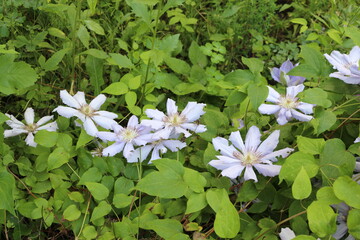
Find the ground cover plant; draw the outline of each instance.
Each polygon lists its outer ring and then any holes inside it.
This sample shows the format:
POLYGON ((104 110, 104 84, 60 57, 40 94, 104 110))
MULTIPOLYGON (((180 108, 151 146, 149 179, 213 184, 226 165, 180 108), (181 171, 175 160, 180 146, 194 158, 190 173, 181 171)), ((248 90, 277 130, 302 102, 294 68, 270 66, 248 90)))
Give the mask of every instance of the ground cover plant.
POLYGON ((12 0, 2 2, 0 18, 0 199, 0 239, 163 239, 167 240, 238 239, 360 239, 360 139, 359 135, 360 75, 360 8, 356 1, 305 1, 245 0, 241 1, 183 0, 73 0, 12 0))

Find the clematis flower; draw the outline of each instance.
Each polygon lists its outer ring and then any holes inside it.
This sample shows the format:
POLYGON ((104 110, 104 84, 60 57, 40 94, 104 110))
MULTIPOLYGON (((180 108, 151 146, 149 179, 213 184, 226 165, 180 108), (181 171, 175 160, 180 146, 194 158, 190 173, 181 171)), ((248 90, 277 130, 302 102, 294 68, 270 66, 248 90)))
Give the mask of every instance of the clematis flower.
POLYGON ((60 96, 63 102, 70 107, 63 106, 59 106, 52 111, 56 112, 60 115, 69 118, 75 116, 79 118, 83 122, 83 126, 86 132, 91 136, 96 136, 98 130, 95 123, 102 127, 106 129, 111 129, 112 125, 118 124, 113 119, 117 118, 117 114, 111 112, 105 111, 99 111, 100 107, 106 100, 105 95, 101 94, 99 95, 90 102, 90 104, 87 104, 84 92, 77 92, 73 97, 65 90, 60 91, 60 96))
POLYGON ((261 104, 258 109, 260 113, 265 114, 275 114, 277 121, 280 125, 284 125, 289 121, 294 118, 300 121, 310 121, 313 117, 305 114, 309 114, 313 113, 313 107, 316 105, 307 103, 301 102, 297 99, 296 95, 304 90, 304 85, 301 84, 296 86, 287 87, 285 96, 281 95, 276 91, 272 88, 268 86, 269 94, 266 101, 270 102, 275 103, 275 105, 271 104, 261 104), (296 110, 302 111, 300 112, 296 110))
MULTIPOLYGON (((347 222, 347 218, 350 208, 347 204, 343 203, 339 203, 339 204, 330 205, 333 207, 337 210, 338 214, 337 219, 337 228, 336 232, 332 235, 333 238, 338 239, 343 239, 343 238, 348 232, 347 222)), ((344 239, 349 240, 355 240, 355 238, 350 234, 344 239)))
MULTIPOLYGON (((285 228, 281 228, 281 230, 279 234, 280 239, 283 240, 290 240, 295 238, 296 237, 295 233, 289 228, 287 227, 285 228)), ((320 240, 320 238, 317 238, 317 240, 320 240)))
POLYGON ((260 173, 265 176, 275 176, 279 174, 281 167, 280 165, 273 165, 273 162, 277 161, 276 157, 280 156, 285 158, 294 150, 290 148, 285 148, 274 152, 274 150, 278 144, 280 131, 277 130, 270 134, 268 138, 261 143, 260 139, 261 135, 259 130, 256 126, 252 126, 249 130, 246 136, 245 143, 243 141, 239 131, 231 133, 229 139, 233 145, 228 145, 228 140, 220 137, 214 138, 212 142, 216 150, 220 150, 221 156, 217 156, 218 160, 213 160, 208 163, 217 169, 222 170, 221 174, 232 179, 239 177, 244 170, 244 179, 247 180, 252 179, 257 183, 257 178, 255 173, 253 167, 260 173))
POLYGON ((206 132, 206 128, 204 125, 193 123, 196 121, 205 113, 203 109, 207 104, 201 104, 194 102, 189 102, 185 108, 181 113, 178 112, 178 108, 173 100, 169 99, 167 101, 167 115, 160 111, 155 109, 147 109, 145 112, 148 117, 153 119, 151 120, 142 120, 142 124, 150 127, 156 130, 158 130, 155 135, 154 138, 168 139, 171 134, 178 134, 183 133, 188 138, 191 134, 188 130, 194 131, 196 133, 206 132))
POLYGON ((123 127, 117 124, 113 125, 112 128, 114 132, 105 132, 101 131, 96 134, 100 139, 108 141, 116 141, 113 144, 105 148, 102 152, 103 156, 113 156, 122 151, 125 158, 129 159, 132 154, 134 150, 134 146, 144 145, 152 140, 151 128, 145 126, 138 123, 138 119, 136 116, 132 116, 129 120, 126 128, 123 127))
POLYGON ((283 63, 282 64, 280 68, 273 68, 271 71, 271 75, 274 80, 285 85, 290 86, 295 86, 301 84, 306 80, 304 77, 287 75, 288 72, 298 65, 297 63, 295 66, 294 66, 292 62, 289 60, 288 60, 283 63))
POLYGON ((154 160, 160 159, 162 154, 167 153, 168 149, 172 151, 172 152, 176 152, 185 147, 186 145, 187 144, 178 140, 170 139, 158 139, 158 140, 151 141, 149 145, 142 146, 144 147, 137 148, 128 160, 128 162, 138 162, 138 160, 143 161, 147 158, 151 151, 152 151, 151 157, 149 163, 150 164, 154 160))
POLYGON ((52 118, 53 120, 53 116, 46 116, 41 118, 38 122, 34 123, 34 110, 31 108, 27 108, 24 115, 26 124, 23 123, 18 120, 12 115, 7 114, 5 115, 11 119, 7 120, 6 123, 8 125, 13 129, 9 130, 5 130, 4 132, 4 136, 5 138, 9 137, 16 136, 23 133, 27 133, 27 136, 25 140, 26 144, 30 146, 35 147, 37 146, 37 144, 34 140, 34 135, 40 130, 55 131, 59 128, 58 127, 56 122, 46 123, 49 122, 52 118))
POLYGON ((331 73, 329 76, 332 77, 337 78, 349 84, 360 84, 360 73, 359 69, 360 51, 360 47, 356 46, 352 48, 352 49, 348 55, 347 54, 343 54, 338 51, 333 51, 330 55, 326 54, 324 54, 324 55, 329 62, 333 65, 333 68, 338 70, 338 72, 331 73))

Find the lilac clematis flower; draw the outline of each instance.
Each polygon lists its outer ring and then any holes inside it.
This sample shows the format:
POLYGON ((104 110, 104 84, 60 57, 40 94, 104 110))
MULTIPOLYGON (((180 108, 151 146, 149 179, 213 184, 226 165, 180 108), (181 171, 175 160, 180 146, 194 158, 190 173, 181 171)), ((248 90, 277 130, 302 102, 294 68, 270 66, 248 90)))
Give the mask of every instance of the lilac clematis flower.
POLYGON ((178 134, 183 133, 188 138, 191 134, 188 130, 194 131, 196 133, 206 132, 206 128, 204 125, 193 123, 196 121, 205 113, 203 109, 207 104, 201 104, 194 102, 189 102, 185 108, 181 113, 178 112, 178 108, 173 100, 169 99, 167 101, 167 115, 160 111, 155 109, 147 109, 145 112, 149 118, 152 118, 152 120, 142 120, 142 124, 150 127, 156 130, 160 130, 155 133, 154 138, 168 139, 171 134, 178 134))
MULTIPOLYGON (((338 240, 339 239, 344 239, 343 237, 348 233, 347 221, 347 217, 350 209, 351 209, 347 204, 343 203, 339 203, 339 204, 330 205, 333 207, 337 210, 338 214, 337 219, 337 228, 336 232, 332 235, 332 237, 338 240)), ((348 240, 355 240, 355 239, 350 233, 345 239, 348 240)))
POLYGON ((348 55, 340 53, 339 51, 333 51, 330 55, 326 54, 324 54, 324 55, 329 62, 333 65, 333 68, 338 70, 338 72, 331 73, 329 76, 332 77, 337 78, 349 84, 360 84, 360 73, 359 69, 360 53, 360 47, 356 46, 352 48, 352 49, 348 55))
POLYGON ((271 102, 277 105, 269 104, 261 104, 258 109, 260 113, 265 114, 275 114, 277 121, 280 125, 284 125, 289 121, 294 118, 300 121, 309 121, 314 118, 305 114, 313 114, 313 107, 316 105, 298 101, 297 94, 304 90, 304 85, 301 84, 296 86, 287 87, 285 96, 280 95, 279 93, 272 88, 268 86, 269 94, 266 101, 271 102), (296 110, 302 111, 300 112, 296 110))
MULTIPOLYGON (((296 236, 294 232, 290 228, 286 227, 287 228, 281 228, 281 230, 279 234, 280 239, 283 240, 290 240, 295 238, 296 236)), ((317 238, 317 240, 320 240, 320 238, 317 238)))
POLYGON ((116 124, 112 126, 114 132, 103 132, 101 131, 96 134, 100 139, 108 141, 114 141, 116 142, 106 148, 102 151, 103 156, 113 156, 122 151, 125 158, 129 159, 132 154, 134 150, 134 145, 137 146, 144 145, 152 140, 151 128, 145 126, 138 123, 138 119, 136 116, 132 116, 129 120, 126 128, 116 124))
POLYGON ((6 123, 13 129, 9 130, 5 130, 4 132, 4 136, 5 138, 9 137, 16 136, 22 133, 27 133, 27 136, 25 140, 26 144, 30 146, 35 147, 37 146, 37 144, 34 140, 34 135, 40 130, 55 131, 59 128, 58 127, 56 122, 52 122, 47 124, 44 123, 46 123, 53 119, 53 116, 46 116, 41 118, 38 122, 34 123, 34 110, 31 108, 27 108, 24 115, 26 124, 23 123, 18 120, 12 115, 7 114, 5 115, 11 119, 6 121, 6 123))
POLYGON ((285 85, 290 86, 295 86, 301 84, 306 80, 304 77, 287 75, 288 72, 298 65, 297 63, 294 67, 294 65, 289 59, 282 64, 280 68, 273 68, 271 71, 271 75, 274 80, 285 85))
POLYGON ((83 126, 86 132, 91 136, 96 136, 98 130, 95 123, 106 129, 111 129, 112 125, 116 125, 117 123, 114 119, 118 117, 117 114, 111 112, 105 111, 99 111, 100 107, 106 100, 105 95, 101 94, 99 95, 90 102, 90 104, 87 104, 84 92, 77 92, 73 97, 65 90, 60 91, 60 96, 63 102, 71 107, 59 106, 52 111, 58 112, 58 114, 67 118, 74 116, 78 117, 83 123, 83 126))
POLYGON ((265 176, 275 176, 279 174, 281 167, 280 165, 273 165, 273 162, 277 161, 276 157, 280 156, 285 158, 294 150, 290 148, 286 148, 273 152, 278 143, 280 131, 277 130, 270 134, 268 138, 261 143, 260 139, 261 135, 259 130, 256 126, 252 126, 249 130, 246 136, 245 143, 243 141, 239 131, 235 132, 232 132, 229 139, 233 145, 228 146, 228 142, 226 139, 219 137, 213 139, 213 145, 216 150, 220 150, 221 156, 217 156, 218 160, 213 160, 208 163, 217 169, 222 170, 221 174, 230 178, 233 179, 239 176, 244 170, 244 179, 247 180, 252 179, 257 183, 257 178, 255 173, 253 167, 260 173, 265 176))

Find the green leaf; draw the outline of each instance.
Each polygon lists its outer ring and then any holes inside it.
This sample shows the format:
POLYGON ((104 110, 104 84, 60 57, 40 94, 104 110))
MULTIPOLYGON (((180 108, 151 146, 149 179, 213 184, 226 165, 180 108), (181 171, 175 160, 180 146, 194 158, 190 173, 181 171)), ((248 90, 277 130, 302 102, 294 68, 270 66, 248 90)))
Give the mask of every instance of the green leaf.
POLYGON ((189 75, 191 69, 190 68, 189 64, 182 60, 175 58, 171 57, 167 57, 163 60, 165 60, 165 62, 174 72, 185 75, 189 75))
POLYGON ((82 203, 84 202, 84 198, 82 194, 79 192, 75 192, 77 191, 73 192, 72 192, 68 194, 69 198, 70 199, 76 202, 82 203))
POLYGON ((341 35, 343 34, 338 31, 334 29, 329 29, 327 32, 327 33, 331 39, 332 39, 339 44, 342 44, 343 42, 342 38, 340 37, 340 33, 341 35))
POLYGON ((337 119, 335 113, 329 110, 327 110, 317 109, 315 113, 315 119, 310 122, 313 124, 316 134, 319 134, 325 131, 330 129, 336 122, 337 119))
POLYGON ((350 176, 342 176, 338 178, 337 178, 335 182, 334 181, 333 189, 336 196, 338 198, 343 201, 350 206, 356 208, 360 209, 360 200, 359 202, 360 196, 360 185, 349 177, 350 176))
POLYGON ((53 71, 59 68, 59 64, 65 55, 69 50, 70 49, 63 49, 53 54, 45 63, 42 67, 45 71, 53 71))
POLYGON ((301 169, 294 181, 293 185, 292 186, 292 193, 294 198, 299 200, 307 198, 311 193, 312 189, 310 179, 304 167, 301 167, 301 169))
POLYGON ((360 44, 360 32, 358 28, 355 26, 351 26, 351 25, 348 27, 344 27, 345 31, 345 36, 347 36, 352 39, 354 43, 359 46, 360 44))
POLYGON ((0 124, 2 124, 6 121, 10 119, 4 114, 0 112, 0 124))
POLYGON ((215 232, 219 237, 224 238, 234 238, 240 230, 240 220, 239 215, 237 211, 229 199, 229 197, 225 189, 209 189, 206 193, 206 199, 210 206, 216 213, 214 225, 215 232))
MULTIPOLYGON (((183 230, 182 224, 178 221, 174 219, 156 219, 147 223, 147 227, 150 229, 154 230, 159 236, 165 239, 171 239, 176 235, 180 233, 182 233, 182 228, 183 230)), ((186 235, 182 234, 184 240, 189 239, 186 235)))
POLYGON ((323 148, 325 144, 325 140, 321 138, 322 139, 313 139, 301 136, 297 136, 297 142, 299 150, 304 153, 307 153, 315 155, 316 154, 320 154, 323 150, 323 148))
POLYGON ((134 12, 136 16, 140 18, 149 26, 151 25, 151 16, 147 6, 145 4, 136 2, 135 0, 126 0, 126 3, 131 7, 133 12, 134 12))
POLYGON ((90 35, 88 31, 87 30, 84 25, 81 24, 79 27, 78 31, 77 32, 77 36, 80 40, 83 45, 88 49, 89 47, 90 35))
POLYGON ((35 142, 41 145, 49 148, 55 146, 56 142, 57 144, 58 137, 58 133, 56 132, 52 132, 45 130, 39 130, 35 135, 35 142))
POLYGON ((6 210, 12 214, 13 216, 17 216, 14 210, 14 205, 13 190, 16 188, 15 183, 14 177, 4 169, 0 169, 0 186, 1 184, 0 193, 0 199, 1 197, 0 205, 0 209, 2 209, 6 210))
POLYGON ((102 93, 107 93, 113 95, 122 95, 128 92, 129 91, 128 87, 125 83, 121 82, 116 82, 111 84, 102 91, 102 93))
POLYGON ((199 211, 207 206, 206 195, 205 191, 201 193, 193 193, 189 196, 186 209, 185 214, 187 214, 199 211))
POLYGON ((143 76, 139 75, 135 77, 134 77, 130 79, 129 78, 128 85, 131 90, 132 89, 138 89, 141 85, 141 77, 143 76))
POLYGON ((84 146, 89 142, 94 139, 94 137, 87 134, 85 130, 82 128, 76 145, 76 149, 77 149, 84 146))
POLYGON ((91 217, 90 221, 93 222, 102 217, 108 214, 111 210, 111 205, 109 204, 105 201, 101 201, 94 209, 92 214, 91 217))
POLYGON ((299 76, 307 78, 319 77, 319 73, 317 69, 313 66, 309 64, 301 64, 297 66, 290 70, 287 74, 293 76, 299 76))
POLYGON ((193 41, 190 46, 189 51, 189 58, 192 64, 194 65, 198 65, 203 68, 207 65, 207 58, 200 49, 199 45, 194 41, 193 41))
POLYGON ((345 144, 339 139, 331 139, 326 141, 323 152, 320 156, 321 171, 323 179, 323 184, 330 185, 334 179, 344 175, 348 175, 348 176, 352 175, 355 164, 355 160, 354 156, 345 149, 345 144))
POLYGON ((86 55, 90 55, 96 58, 101 59, 105 59, 109 57, 106 52, 102 51, 103 50, 93 49, 89 49, 79 54, 83 55, 86 54, 86 55))
POLYGON ((280 171, 279 177, 281 181, 285 179, 286 181, 293 182, 303 167, 305 169, 307 174, 310 178, 314 177, 318 173, 319 167, 318 163, 312 155, 301 152, 297 152, 293 154, 292 154, 287 158, 280 171))
POLYGON ((73 204, 69 206, 64 210, 63 214, 63 218, 69 221, 74 221, 78 219, 81 215, 81 213, 77 207, 77 206, 73 204))
POLYGON ((310 229, 320 237, 324 237, 327 235, 333 234, 336 230, 336 218, 337 214, 335 214, 332 208, 324 202, 322 201, 313 201, 307 209, 307 219, 308 217, 309 225, 310 229))
POLYGON ((117 65, 120 69, 123 68, 127 68, 131 69, 135 67, 134 66, 130 59, 127 57, 123 55, 116 53, 110 53, 110 58, 107 59, 108 63, 112 65, 117 65))
POLYGON ((185 170, 183 177, 185 182, 187 183, 190 189, 197 193, 199 193, 203 192, 207 181, 206 180, 200 173, 192 169, 188 168, 184 168, 185 170))
POLYGON ((174 89, 170 89, 171 91, 177 95, 186 95, 190 93, 197 92, 203 90, 205 90, 205 88, 202 84, 196 83, 186 83, 184 82, 177 85, 176 85, 174 89))
POLYGON ((98 234, 94 226, 88 225, 84 227, 82 234, 85 238, 86 239, 94 239, 96 238, 98 234))
POLYGON ((103 67, 104 61, 101 59, 99 59, 90 55, 88 55, 86 59, 86 70, 87 70, 90 77, 90 81, 91 85, 95 88, 95 95, 98 95, 100 92, 100 87, 105 83, 103 77, 103 67))
POLYGON ((303 18, 296 18, 289 20, 293 23, 300 24, 301 25, 305 25, 306 27, 307 23, 307 20, 303 18))
POLYGON ((322 107, 326 108, 330 107, 332 103, 331 102, 327 97, 327 92, 326 92, 320 88, 310 88, 312 89, 308 89, 303 92, 304 96, 301 100, 302 101, 308 103, 315 104, 322 107))
POLYGON ((97 200, 102 200, 108 197, 109 193, 109 191, 107 187, 102 184, 93 182, 86 182, 85 185, 91 193, 93 197, 97 200))
POLYGON ((49 155, 48 162, 48 171, 61 167, 61 166, 69 161, 70 156, 68 152, 62 147, 58 147, 49 155))
POLYGON ((258 85, 254 83, 249 84, 249 85, 247 90, 250 101, 253 108, 256 109, 264 102, 268 95, 268 89, 266 86, 262 85, 258 85))
POLYGON ((252 81, 253 81, 255 77, 254 76, 249 70, 236 70, 233 72, 231 72, 225 75, 224 80, 225 82, 229 82, 233 84, 233 85, 240 86, 247 84, 252 81))
POLYGON ((237 90, 233 90, 229 95, 226 101, 225 106, 231 106, 239 104, 244 101, 247 96, 246 94, 237 90))
POLYGON ((324 203, 325 201, 327 205, 335 204, 339 204, 341 201, 341 200, 337 198, 332 187, 326 186, 318 190, 316 194, 317 199, 323 201, 324 203))
POLYGON ((166 54, 170 56, 174 51, 180 50, 182 46, 180 41, 179 40, 180 34, 177 34, 173 35, 168 35, 166 36, 158 42, 159 46, 158 47, 159 49, 164 51, 166 54))
POLYGON ((94 32, 99 35, 105 35, 104 29, 101 26, 101 25, 96 22, 92 20, 84 20, 85 24, 89 30, 93 31, 94 32))
POLYGON ((114 184, 114 194, 118 194, 121 193, 126 195, 130 194, 134 186, 134 182, 124 177, 121 177, 117 179, 114 184))
POLYGON ((102 176, 101 172, 95 167, 91 167, 93 168, 90 168, 82 174, 82 175, 78 183, 78 185, 83 185, 87 183, 85 182, 99 182, 101 180, 102 176))
POLYGON ((8 55, 0 56, 0 73, 1 71, 0 80, 0 92, 6 95, 12 94, 18 91, 33 85, 36 80, 37 80, 38 76, 33 68, 28 64, 24 62, 13 62, 13 58, 8 55))
POLYGON ((264 63, 263 61, 257 58, 250 58, 242 57, 242 61, 245 65, 249 67, 250 71, 253 73, 259 73, 263 71, 264 63))
POLYGON ((49 29, 47 30, 50 35, 53 36, 63 39, 66 39, 66 34, 62 31, 60 29, 53 27, 49 27, 51 28, 47 28, 49 29))
POLYGON ((358 209, 353 209, 349 211, 347 219, 347 225, 349 233, 356 239, 360 239, 360 210, 358 209))
POLYGON ((137 94, 135 92, 131 91, 130 91, 126 93, 125 96, 125 100, 127 105, 130 106, 134 106, 136 104, 137 98, 137 94))
POLYGON ((138 198, 139 197, 130 196, 120 193, 119 194, 115 194, 113 198, 113 205, 117 208, 124 208, 130 205, 132 202, 137 200, 138 198))

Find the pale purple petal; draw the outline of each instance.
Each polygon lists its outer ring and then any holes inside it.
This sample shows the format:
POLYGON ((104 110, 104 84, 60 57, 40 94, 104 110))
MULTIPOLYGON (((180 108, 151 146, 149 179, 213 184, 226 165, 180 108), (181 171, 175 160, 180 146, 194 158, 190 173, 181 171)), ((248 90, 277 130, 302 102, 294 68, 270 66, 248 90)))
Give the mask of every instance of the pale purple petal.
POLYGON ((199 124, 195 130, 193 131, 196 133, 202 133, 206 131, 207 131, 207 129, 205 125, 199 124))
POLYGON ((192 130, 190 131, 198 132, 200 129, 200 133, 202 129, 203 130, 204 128, 205 127, 205 131, 206 131, 206 127, 204 125, 202 125, 203 127, 200 127, 200 125, 192 123, 184 123, 180 125, 182 128, 192 130))
POLYGON ((339 222, 341 223, 337 225, 337 229, 335 233, 335 234, 332 235, 333 239, 334 238, 338 240, 343 238, 342 237, 348 232, 348 230, 346 222, 339 222))
POLYGON ((349 58, 351 62, 355 63, 359 63, 358 62, 360 59, 360 47, 358 46, 354 46, 351 50, 349 54, 349 58))
POLYGON ((72 97, 74 96, 72 96, 65 90, 61 90, 60 93, 60 97, 65 104, 71 107, 78 109, 81 107, 77 100, 72 97))
POLYGON ((79 111, 76 109, 68 107, 60 106, 59 106, 53 110, 53 112, 57 112, 60 115, 64 117, 69 118, 74 116, 78 116, 79 115, 79 111))
POLYGON ((245 146, 239 131, 235 131, 237 132, 232 132, 230 135, 229 139, 233 145, 237 148, 242 152, 244 153, 246 150, 245 151, 245 146))
POLYGON ((114 141, 118 140, 117 134, 116 134, 112 132, 107 132, 99 131, 101 132, 97 132, 96 136, 97 134, 97 138, 98 136, 101 140, 108 141, 114 141))
POLYGON ((301 85, 287 87, 286 91, 286 95, 289 97, 294 98, 298 95, 297 94, 303 91, 305 87, 303 84, 299 84, 301 85))
POLYGON ((114 119, 118 117, 118 115, 112 112, 106 111, 96 111, 96 114, 101 116, 104 117, 112 119, 114 119))
POLYGON ((277 117, 277 121, 279 125, 283 125, 287 123, 288 121, 287 117, 286 116, 286 109, 282 108, 281 108, 279 112, 277 117))
POLYGON ((165 123, 163 121, 153 120, 149 120, 145 119, 141 121, 141 124, 147 126, 148 126, 154 129, 155 130, 159 129, 164 127, 165 123))
POLYGON ((153 141, 154 140, 153 138, 153 134, 144 134, 142 135, 141 135, 137 137, 133 140, 136 145, 141 146, 139 145, 144 145, 148 143, 153 141))
POLYGON ((314 118, 311 116, 306 115, 297 111, 293 109, 291 109, 291 113, 293 117, 294 118, 300 121, 309 121, 314 118))
POLYGON ((162 143, 162 144, 173 152, 175 152, 186 147, 186 143, 182 142, 178 140, 164 140, 162 143))
POLYGON ((244 179, 246 180, 253 179, 256 183, 258 180, 254 171, 252 167, 250 166, 251 167, 247 167, 245 168, 244 179))
POLYGON ((90 118, 97 124, 106 129, 112 129, 112 126, 117 124, 117 122, 112 119, 97 115, 93 116, 90 118))
POLYGON ((229 168, 225 169, 221 172, 222 175, 231 178, 229 179, 234 179, 241 175, 242 172, 244 168, 244 166, 243 166, 239 164, 240 165, 233 166, 229 168))
POLYGON ((97 110, 99 110, 101 106, 106 100, 106 96, 103 94, 101 94, 99 95, 91 101, 89 105, 92 109, 97 110))
POLYGON ((214 147, 216 151, 219 151, 220 149, 221 154, 231 157, 233 157, 233 153, 238 151, 231 145, 229 147, 229 143, 228 140, 225 139, 220 137, 215 137, 217 138, 213 138, 212 142, 214 147))
POLYGON ((286 228, 282 228, 280 233, 279 234, 280 239, 283 240, 290 240, 296 237, 295 233, 289 228, 288 227, 286 228))
POLYGON ((288 61, 283 62, 280 68, 281 71, 285 73, 288 73, 291 69, 295 68, 294 67, 293 63, 289 60, 286 60, 288 61))
POLYGON ((174 128, 172 127, 167 127, 167 128, 159 130, 153 134, 153 138, 156 139, 168 139, 174 128))
POLYGON ((146 115, 150 118, 151 118, 162 121, 162 120, 165 116, 166 115, 162 112, 156 109, 148 109, 146 110, 145 111, 146 115))
POLYGON ((134 147, 132 143, 131 142, 127 142, 125 145, 124 149, 123 150, 123 154, 125 158, 129 158, 134 150, 134 147))
POLYGON ((58 127, 57 123, 56 122, 52 122, 47 124, 46 124, 37 128, 37 130, 46 130, 52 132, 53 132, 57 131, 58 127))
POLYGON ((202 114, 203 115, 205 112, 204 113, 203 108, 207 105, 205 104, 199 104, 195 102, 189 102, 185 108, 181 113, 181 116, 185 116, 186 118, 186 122, 192 122, 198 120, 202 114))
POLYGON ((88 135, 95 137, 98 131, 98 130, 91 118, 88 117, 87 116, 83 125, 84 128, 88 135))
POLYGON ((44 124, 53 119, 53 116, 45 116, 41 118, 36 124, 39 126, 43 125, 44 124))
POLYGON ((281 167, 280 165, 276 165, 260 164, 255 164, 253 165, 257 170, 258 172, 265 176, 268 176, 273 177, 279 175, 280 169, 281 171, 281 167))
POLYGON ((175 132, 178 133, 183 133, 186 138, 187 138, 192 135, 191 134, 191 133, 183 128, 181 127, 174 127, 175 132))
POLYGON ((16 119, 13 115, 5 114, 7 117, 11 119, 12 120, 8 120, 7 119, 6 124, 12 128, 20 128, 25 126, 25 124, 16 119))
POLYGON ((261 104, 258 109, 258 111, 262 114, 274 114, 279 111, 281 107, 278 105, 265 104, 261 104))
POLYGON ((278 150, 274 152, 268 154, 262 157, 262 159, 266 160, 270 160, 275 161, 276 159, 276 157, 281 156, 283 158, 285 158, 293 151, 295 150, 291 148, 283 148, 285 149, 278 150))
POLYGON ((23 133, 27 133, 28 131, 24 129, 19 128, 15 128, 10 130, 5 130, 4 133, 4 138, 16 136, 23 133))
POLYGON ((239 165, 241 165, 241 163, 239 159, 229 157, 219 155, 221 156, 215 156, 220 160, 213 160, 209 162, 209 166, 210 165, 214 167, 219 170, 224 170, 224 169, 239 165))
POLYGON ((139 122, 137 116, 133 115, 134 116, 131 116, 128 122, 127 127, 134 128, 136 128, 139 124, 139 122))
POLYGON ((301 102, 300 102, 296 108, 303 112, 303 113, 308 114, 312 114, 313 112, 313 108, 315 105, 316 104, 312 104, 301 102))
POLYGON ((275 67, 273 69, 272 67, 271 74, 272 78, 276 81, 280 83, 280 76, 281 72, 280 74, 280 69, 275 67))
POLYGON ((25 121, 27 124, 27 125, 35 123, 34 122, 34 110, 31 108, 27 108, 24 115, 25 121))
POLYGON ((280 131, 279 130, 275 130, 277 131, 272 132, 267 139, 263 141, 260 145, 257 150, 257 152, 262 153, 260 154, 265 155, 271 153, 275 149, 279 142, 280 131))
POLYGON ((141 160, 141 162, 145 160, 149 154, 153 147, 152 145, 147 145, 140 148, 135 149, 131 156, 128 159, 127 157, 127 162, 132 163, 138 162, 140 158, 141 160))
POLYGON ((155 146, 152 152, 151 157, 149 163, 150 164, 151 164, 153 160, 161 159, 160 153, 162 153, 164 152, 160 150, 162 149, 158 146, 155 146))
POLYGON ((36 147, 37 145, 38 144, 34 141, 34 137, 33 133, 30 132, 30 134, 29 132, 25 140, 26 144, 32 147, 36 147))
POLYGON ((84 92, 78 91, 73 97, 79 104, 80 106, 87 105, 87 103, 85 99, 85 95, 84 92))
POLYGON ((258 127, 254 126, 252 126, 247 133, 245 141, 245 147, 247 151, 256 150, 259 145, 261 141, 260 139, 261 135, 261 134, 258 127))
POLYGON ((125 143, 123 142, 117 142, 104 149, 103 150, 102 154, 104 155, 102 156, 113 156, 122 151, 124 147, 125 143))
POLYGON ((269 93, 268 94, 268 98, 267 96, 266 101, 267 101, 275 103, 279 103, 280 95, 277 91, 275 91, 272 87, 268 86, 269 93))
POLYGON ((175 101, 174 101, 171 99, 167 99, 167 115, 170 116, 176 113, 177 113, 178 109, 178 107, 176 105, 175 101))

